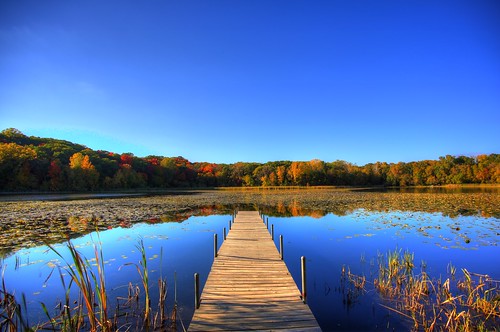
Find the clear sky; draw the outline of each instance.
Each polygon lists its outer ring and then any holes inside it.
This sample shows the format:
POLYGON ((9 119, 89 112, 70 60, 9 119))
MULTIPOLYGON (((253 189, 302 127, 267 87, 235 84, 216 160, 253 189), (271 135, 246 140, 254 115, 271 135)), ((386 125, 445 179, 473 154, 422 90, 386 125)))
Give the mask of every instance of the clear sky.
POLYGON ((316 158, 326 161, 344 160, 361 165, 377 161, 390 162, 435 159, 446 154, 469 155, 500 153, 500 1, 496 0, 377 0, 282 0, 161 0, 133 1, 1 0, 0 5, 0 129, 14 127, 29 135, 66 139, 92 148, 138 155, 183 156, 190 160, 229 163, 244 161, 308 160, 316 158))

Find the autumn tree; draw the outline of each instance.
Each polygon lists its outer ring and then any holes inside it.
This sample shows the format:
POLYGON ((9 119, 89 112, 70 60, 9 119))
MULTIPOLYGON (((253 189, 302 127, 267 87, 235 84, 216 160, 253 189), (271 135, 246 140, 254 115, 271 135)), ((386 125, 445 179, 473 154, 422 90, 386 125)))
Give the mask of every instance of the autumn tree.
POLYGON ((49 188, 51 191, 55 191, 62 190, 63 188, 62 166, 60 161, 61 160, 58 159, 51 161, 48 171, 49 184, 49 188))
POLYGON ((480 155, 476 157, 476 164, 474 168, 474 174, 475 180, 479 183, 499 183, 499 178, 498 180, 500 169, 500 159, 498 154, 494 154, 490 155, 480 155))
POLYGON ((276 177, 274 173, 273 170, 272 166, 265 164, 263 165, 257 166, 253 171, 252 175, 254 182, 256 185, 267 186, 271 186, 276 185, 276 177), (274 174, 272 177, 271 178, 271 174, 274 174))
POLYGON ((205 162, 201 163, 194 163, 193 166, 194 171, 197 173, 197 185, 204 187, 213 187, 217 186, 217 181, 216 174, 218 167, 216 163, 210 163, 205 162))
POLYGON ((309 184, 314 185, 324 185, 326 182, 326 176, 325 163, 322 161, 318 159, 314 159, 308 162, 308 180, 309 184))
POLYGON ((69 179, 70 189, 75 190, 94 190, 98 188, 99 174, 90 160, 89 156, 79 152, 72 155, 69 160, 69 179))
POLYGON ((121 165, 128 165, 132 166, 133 162, 134 155, 130 153, 123 153, 120 157, 121 165))
POLYGON ((303 181, 302 181, 304 174, 303 176, 303 171, 301 167, 301 162, 292 162, 288 170, 288 175, 294 185, 301 185, 303 181))
POLYGON ((148 177, 148 186, 155 188, 160 188, 165 187, 165 183, 164 178, 163 169, 160 164, 162 157, 156 156, 149 156, 145 158, 147 163, 146 170, 148 177))
POLYGON ((287 169, 285 165, 281 165, 276 168, 276 170, 277 184, 280 186, 284 186, 288 184, 287 169))
POLYGON ((337 160, 327 165, 328 166, 327 175, 328 183, 334 185, 346 185, 350 184, 349 168, 349 164, 346 162, 341 160, 337 160))
POLYGON ((338 185, 390 185, 399 186, 422 185, 437 185, 471 183, 500 183, 500 155, 494 154, 472 157, 447 155, 435 160, 428 160, 390 164, 383 162, 372 163, 360 166, 341 160, 326 162, 315 159, 307 162, 301 161, 278 161, 263 163, 241 162, 231 164, 193 163, 182 157, 149 156, 144 158, 137 157, 130 153, 119 154, 99 150, 95 151, 84 146, 63 140, 27 136, 15 128, 9 128, 0 132, 0 190, 72 190, 119 189, 148 187, 153 188, 207 186, 237 186, 338 185))

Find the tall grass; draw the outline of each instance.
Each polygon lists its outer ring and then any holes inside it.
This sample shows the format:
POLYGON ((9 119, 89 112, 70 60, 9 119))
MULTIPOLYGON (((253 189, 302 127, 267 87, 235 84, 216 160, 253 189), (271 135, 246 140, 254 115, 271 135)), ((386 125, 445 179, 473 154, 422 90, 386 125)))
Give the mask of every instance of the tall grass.
POLYGON ((151 323, 151 319, 150 315, 151 309, 151 303, 149 289, 149 275, 147 265, 147 258, 145 249, 143 239, 141 238, 136 246, 139 251, 141 256, 141 261, 140 259, 139 265, 134 263, 127 263, 123 265, 126 266, 130 265, 135 266, 139 275, 144 290, 145 296, 145 300, 143 318, 144 327, 149 330, 151 323))
MULTIPOLYGON (((452 283, 448 277, 443 283, 441 279, 430 279, 427 273, 422 270, 417 275, 414 271, 415 267, 413 253, 396 249, 378 257, 379 264, 376 278, 373 283, 374 288, 380 295, 383 301, 382 306, 407 318, 413 325, 413 331, 484 331, 499 330, 500 322, 500 293, 499 289, 500 281, 491 280, 490 276, 472 273, 462 268, 463 278, 452 283)), ((354 276, 349 270, 347 280, 358 289, 361 285, 365 289, 364 277, 354 276)), ((451 279, 455 280, 456 269, 450 262, 448 269, 451 279)), ((346 275, 343 267, 342 276, 346 275)))
MULTIPOLYGON (((63 326, 80 327, 80 323, 77 318, 76 326, 72 323, 75 323, 71 317, 71 312, 69 306, 69 292, 72 284, 75 284, 79 291, 81 298, 86 309, 85 314, 88 317, 86 321, 89 325, 89 331, 93 332, 99 330, 104 332, 113 330, 113 325, 108 316, 108 301, 105 283, 104 262, 101 243, 99 238, 97 245, 94 241, 94 256, 97 267, 96 273, 92 268, 90 261, 80 254, 72 243, 68 241, 67 248, 72 258, 72 265, 67 261, 60 252, 53 247, 48 245, 51 250, 64 261, 65 265, 64 270, 69 274, 71 282, 67 288, 66 286, 62 270, 59 270, 62 284, 66 291, 65 303, 61 323, 63 326)), ((81 310, 78 310, 79 316, 81 316, 81 310)))
MULTIPOLYGON (((136 246, 140 253, 140 260, 138 264, 132 263, 124 264, 135 266, 139 275, 145 297, 144 306, 139 306, 140 290, 138 286, 134 286, 130 282, 125 306, 120 306, 120 298, 116 298, 117 306, 114 311, 110 310, 105 275, 105 266, 99 234, 97 233, 98 241, 94 243, 94 258, 90 260, 83 256, 69 240, 66 246, 72 258, 68 261, 64 258, 60 251, 49 245, 48 246, 62 261, 63 265, 57 267, 60 281, 64 291, 64 299, 57 304, 53 314, 45 303, 41 303, 42 309, 48 321, 32 326, 28 320, 28 311, 24 294, 19 302, 17 298, 7 290, 4 277, 5 267, 2 268, 2 282, 0 292, 0 331, 37 331, 41 330, 62 331, 84 331, 101 332, 123 330, 132 331, 135 324, 135 331, 169 331, 175 324, 177 315, 175 310, 171 319, 166 313, 167 286, 166 279, 161 276, 158 282, 159 286, 159 295, 158 312, 152 313, 149 275, 146 252, 142 238, 136 246), (78 294, 76 299, 70 295, 75 287, 78 294), (122 312, 132 307, 133 302, 137 305, 136 310, 122 312)), ((48 276, 46 281, 53 276, 54 269, 48 276)))

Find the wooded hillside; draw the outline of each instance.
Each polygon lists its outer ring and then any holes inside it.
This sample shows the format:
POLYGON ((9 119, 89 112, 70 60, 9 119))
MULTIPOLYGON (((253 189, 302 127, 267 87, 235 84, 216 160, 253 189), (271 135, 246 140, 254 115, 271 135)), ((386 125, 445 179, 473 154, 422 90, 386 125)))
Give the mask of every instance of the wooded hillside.
POLYGON ((500 154, 481 155, 473 157, 448 155, 435 160, 393 163, 379 162, 358 166, 345 161, 324 162, 320 160, 302 161, 277 161, 264 163, 242 162, 231 164, 218 164, 206 162, 192 162, 182 157, 169 157, 157 156, 137 157, 130 153, 119 154, 100 150, 95 151, 79 144, 51 138, 28 137, 16 129, 10 128, 0 132, 0 191, 11 191, 41 190, 46 191, 75 191, 148 188, 244 186, 264 186, 377 185, 396 186, 500 183, 500 154))

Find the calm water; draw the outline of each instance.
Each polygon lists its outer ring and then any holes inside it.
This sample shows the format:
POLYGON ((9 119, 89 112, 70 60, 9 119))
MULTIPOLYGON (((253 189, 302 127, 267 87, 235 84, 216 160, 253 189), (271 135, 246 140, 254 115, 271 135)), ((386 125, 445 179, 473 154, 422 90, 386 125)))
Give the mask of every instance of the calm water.
MULTIPOLYGON (((438 213, 408 212, 371 212, 360 209, 344 216, 330 214, 320 217, 269 217, 269 225, 274 224, 277 244, 279 234, 284 235, 285 261, 297 284, 300 285, 300 256, 304 255, 307 259, 309 305, 323 330, 408 330, 409 323, 396 314, 380 306, 377 293, 371 292, 362 294, 349 304, 346 300, 345 288, 341 287, 341 272, 343 265, 354 273, 366 275, 368 281, 372 282, 378 255, 399 249, 414 252, 417 273, 423 265, 429 275, 436 278, 447 275, 447 267, 450 262, 460 271, 465 268, 473 272, 490 275, 493 279, 500 280, 499 250, 498 246, 500 219, 474 216, 462 216, 451 218, 438 213)), ((135 267, 125 263, 139 263, 138 240, 142 238, 147 252, 151 292, 156 295, 158 278, 162 275, 168 279, 168 309, 172 308, 176 292, 180 316, 187 327, 193 313, 194 292, 193 287, 193 273, 199 272, 201 285, 205 283, 213 258, 213 234, 218 233, 221 240, 223 227, 228 227, 230 215, 214 215, 206 217, 192 217, 181 223, 136 224, 129 228, 114 228, 99 233, 104 255, 107 286, 112 300, 119 296, 126 297, 128 283, 141 284, 135 267)), ((26 294, 33 322, 46 320, 39 302, 43 302, 50 308, 54 308, 58 301, 63 299, 64 294, 57 269, 47 281, 55 266, 65 264, 56 254, 44 247, 21 250, 3 261, 7 288, 17 294, 26 294)), ((98 239, 97 234, 93 233, 72 241, 87 258, 93 258, 93 245, 98 239)), ((61 253, 67 254, 63 243, 55 246, 61 253)), ((153 307, 157 304, 154 298, 153 307)))

